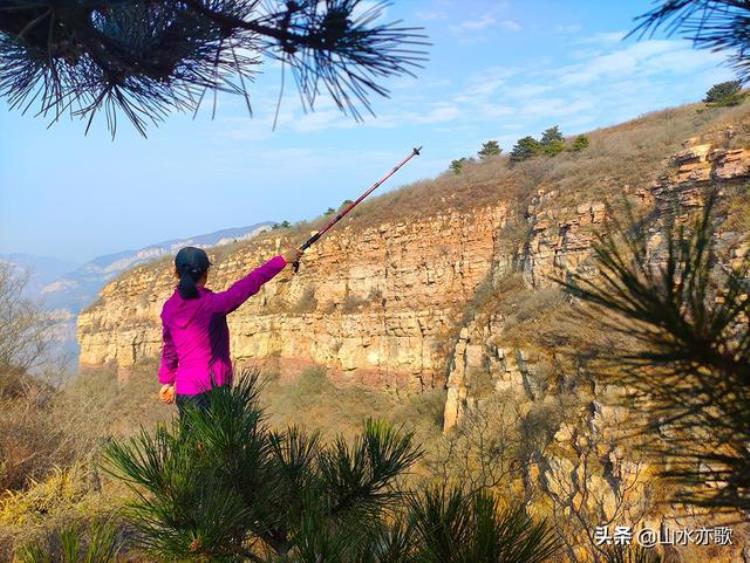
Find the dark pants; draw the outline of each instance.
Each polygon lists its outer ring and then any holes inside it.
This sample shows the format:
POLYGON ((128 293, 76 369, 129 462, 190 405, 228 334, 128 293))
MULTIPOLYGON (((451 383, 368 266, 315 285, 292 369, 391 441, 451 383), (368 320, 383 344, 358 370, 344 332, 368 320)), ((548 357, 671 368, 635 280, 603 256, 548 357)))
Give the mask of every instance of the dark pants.
POLYGON ((210 405, 210 391, 194 395, 177 395, 176 399, 176 403, 180 417, 183 417, 186 408, 195 408, 199 410, 207 410, 210 405))

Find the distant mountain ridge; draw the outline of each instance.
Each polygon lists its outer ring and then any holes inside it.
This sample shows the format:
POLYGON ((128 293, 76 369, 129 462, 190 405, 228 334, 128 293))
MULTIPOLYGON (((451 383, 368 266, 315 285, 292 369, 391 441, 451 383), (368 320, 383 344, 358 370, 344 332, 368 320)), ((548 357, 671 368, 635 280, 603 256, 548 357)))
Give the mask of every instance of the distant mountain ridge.
POLYGON ((22 253, 11 253, 7 254, 0 254, 0 263, 8 263, 16 270, 26 274, 28 278, 25 290, 26 295, 33 298, 41 295, 44 287, 77 268, 79 264, 51 257, 22 253))
POLYGON ((152 259, 176 252, 180 248, 187 246, 205 247, 219 246, 240 240, 248 239, 270 228, 273 223, 260 223, 246 227, 228 228, 207 234, 203 234, 184 239, 173 239, 136 250, 128 250, 98 257, 81 266, 89 271, 114 272, 118 273, 133 266, 152 259))

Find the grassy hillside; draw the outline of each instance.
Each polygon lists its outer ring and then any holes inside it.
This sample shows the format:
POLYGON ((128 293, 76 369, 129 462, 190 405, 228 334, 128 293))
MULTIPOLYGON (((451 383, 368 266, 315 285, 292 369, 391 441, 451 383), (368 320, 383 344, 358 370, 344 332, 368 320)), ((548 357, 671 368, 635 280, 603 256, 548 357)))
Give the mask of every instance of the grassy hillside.
MULTIPOLYGON (((562 195, 561 204, 570 203, 563 197, 574 192, 602 195, 616 196, 619 188, 626 186, 645 186, 661 172, 660 165, 691 138, 707 137, 732 127, 736 134, 728 143, 728 147, 744 146, 750 138, 750 105, 706 109, 704 104, 692 104, 648 114, 628 122, 586 133, 590 140, 590 146, 581 152, 565 151, 553 157, 540 156, 512 166, 507 155, 503 155, 479 162, 467 163, 459 175, 447 171, 433 179, 416 182, 368 200, 353 212, 349 224, 356 230, 386 222, 407 220, 412 217, 433 214, 448 209, 464 210, 505 200, 516 202, 519 209, 525 209, 524 202, 540 187, 559 190, 562 195)), ((318 218, 296 225, 287 233, 292 237, 302 235, 315 228, 322 220, 318 218)), ((274 237, 273 232, 262 237, 274 237)))
MULTIPOLYGON (((117 522, 122 534, 130 533, 119 522, 119 511, 128 495, 122 484, 111 480, 99 466, 99 449, 113 437, 133 436, 142 428, 151 429, 158 423, 169 421, 176 413, 176 408, 162 405, 157 401, 156 364, 143 364, 130 374, 128 383, 120 384, 112 370, 87 371, 59 390, 40 384, 11 381, 7 375, 0 375, 0 406, 2 410, 3 434, 0 438, 0 491, 0 560, 9 560, 12 551, 30 543, 55 542, 67 525, 76 524, 84 529, 101 522, 117 522)), ((296 425, 321 432, 324 440, 330 441, 340 434, 349 439, 360 431, 366 418, 380 418, 416 433, 420 444, 436 444, 441 438, 444 391, 438 391, 403 400, 388 394, 358 387, 335 389, 322 368, 310 368, 293 382, 282 382, 272 374, 265 374, 261 400, 267 410, 267 423, 276 429, 296 425)), ((426 472, 422 464, 416 471, 426 472)))

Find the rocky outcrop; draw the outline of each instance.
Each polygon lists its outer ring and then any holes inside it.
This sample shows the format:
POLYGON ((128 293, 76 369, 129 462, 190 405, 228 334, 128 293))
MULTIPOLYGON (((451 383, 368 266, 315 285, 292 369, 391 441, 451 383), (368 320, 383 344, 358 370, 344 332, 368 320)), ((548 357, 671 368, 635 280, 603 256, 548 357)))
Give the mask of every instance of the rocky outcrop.
MULTIPOLYGON (((540 425, 551 432, 527 457, 520 471, 524 497, 530 510, 549 516, 563 539, 566 561, 606 560, 592 536, 595 525, 622 526, 636 534, 643 529, 654 530, 669 538, 669 530, 732 529, 732 545, 691 547, 712 561, 737 561, 747 549, 748 528, 727 515, 669 504, 673 493, 658 477, 659 467, 635 446, 631 432, 642 425, 640 410, 623 408, 622 389, 602 385, 578 365, 562 362, 554 345, 540 347, 538 338, 518 333, 518 309, 524 306, 522 299, 533 301, 556 292, 549 280, 564 277, 567 270, 586 271, 593 241, 604 223, 608 210, 602 201, 589 200, 575 206, 557 204, 558 192, 540 189, 526 210, 529 237, 515 259, 525 288, 517 288, 512 298, 487 303, 461 328, 450 358, 443 426, 447 433, 466 418, 468 426, 485 405, 500 400, 512 405, 521 426, 540 425)), ((635 189, 624 187, 639 215, 646 217, 651 261, 658 264, 663 258, 662 226, 683 223, 703 209, 709 191, 718 190, 721 206, 741 193, 750 174, 750 150, 718 148, 710 143, 693 143, 665 162, 665 172, 649 185, 635 189)), ((728 264, 737 261, 750 251, 750 232, 734 230, 721 223, 717 238, 717 249, 728 264)), ((545 323, 550 320, 549 309, 561 307, 552 297, 534 311, 545 323)), ((664 547, 677 561, 692 548, 675 545, 664 547)), ((507 275, 492 278, 494 295, 509 293, 503 285, 507 275)), ((496 262, 507 260, 496 255, 496 262)))
MULTIPOLYGON (((626 193, 631 194, 640 212, 650 211, 653 225, 649 243, 655 263, 661 259, 663 250, 660 229, 666 222, 683 222, 696 211, 703 208, 708 192, 717 188, 720 196, 726 196, 725 188, 737 187, 750 176, 750 149, 734 149, 718 148, 710 143, 694 144, 673 155, 665 165, 665 172, 647 187, 635 189, 625 186, 626 193)), ((447 386, 448 391, 444 415, 444 428, 448 430, 457 424, 466 408, 471 408, 481 394, 476 374, 480 374, 497 391, 511 391, 532 401, 540 399, 541 395, 534 383, 534 363, 527 361, 528 350, 509 344, 505 334, 504 311, 486 311, 462 328, 450 358, 447 386)), ((591 247, 603 225, 607 211, 604 201, 589 200, 575 206, 557 205, 558 191, 540 189, 532 199, 526 211, 529 234, 524 248, 520 249, 517 261, 527 287, 539 289, 552 285, 554 279, 564 279, 566 271, 581 271, 591 254, 591 247)), ((720 233, 717 246, 731 262, 745 256, 750 245, 747 232, 729 232, 725 230, 720 233)), ((554 357, 554 350, 546 350, 547 357, 554 357)), ((496 256, 496 260, 503 261, 506 257, 496 256)), ((493 279, 496 286, 501 275, 493 279)))

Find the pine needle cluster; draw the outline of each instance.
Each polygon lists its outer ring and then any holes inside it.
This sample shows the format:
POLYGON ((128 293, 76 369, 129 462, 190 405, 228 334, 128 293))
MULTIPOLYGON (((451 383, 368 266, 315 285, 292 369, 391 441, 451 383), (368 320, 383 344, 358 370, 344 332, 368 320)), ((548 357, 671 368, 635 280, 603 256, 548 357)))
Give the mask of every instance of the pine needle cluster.
POLYGON ((750 364, 750 255, 739 256, 731 266, 717 254, 715 227, 719 219, 714 212, 718 196, 714 193, 708 198, 703 215, 692 225, 667 226, 664 231, 665 253, 659 261, 655 257, 648 223, 631 218, 627 226, 613 219, 609 231, 601 236, 595 249, 595 264, 599 276, 574 275, 563 284, 572 295, 590 305, 585 318, 600 324, 619 344, 592 351, 611 365, 607 376, 630 392, 629 407, 640 409, 647 417, 645 446, 665 462, 662 473, 680 485, 677 501, 714 508, 750 510, 750 364))
POLYGON ((304 108, 311 109, 320 93, 327 92, 341 110, 359 119, 363 110, 371 112, 370 95, 388 95, 381 81, 388 77, 409 74, 424 60, 425 39, 418 28, 405 27, 399 22, 381 23, 381 18, 388 3, 359 0, 296 0, 292 1, 230 0, 5 0, 0 3, 0 95, 7 97, 10 107, 26 111, 34 107, 36 112, 55 121, 68 114, 85 120, 88 130, 95 115, 103 112, 113 135, 120 112, 145 136, 147 124, 156 124, 173 111, 197 112, 207 94, 213 96, 215 114, 218 91, 242 95, 251 111, 249 85, 265 57, 279 61, 292 71, 304 108))

